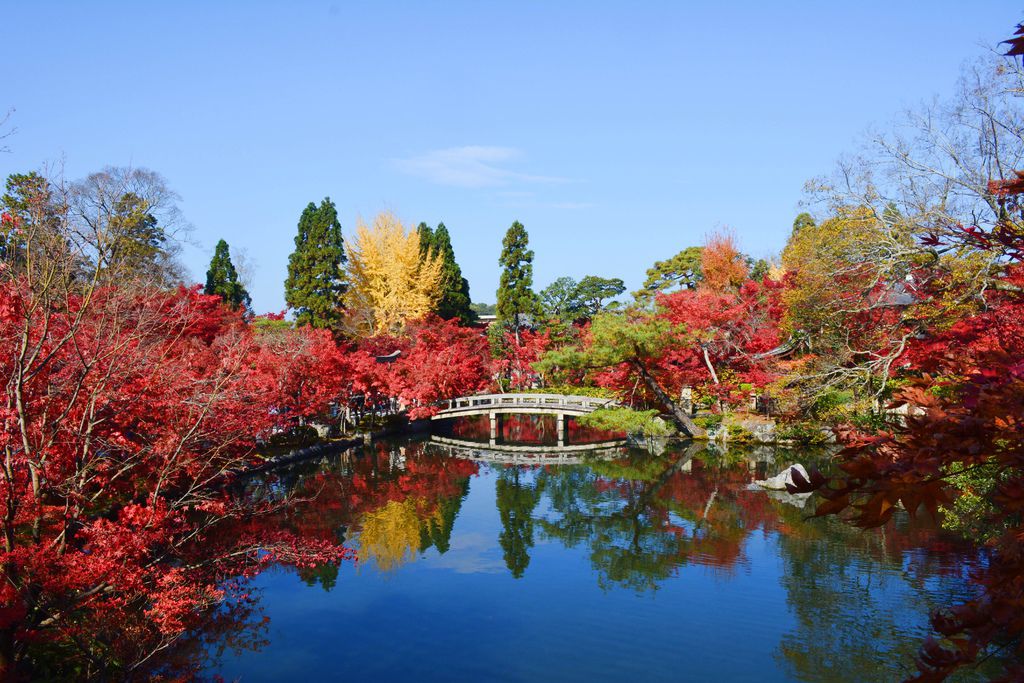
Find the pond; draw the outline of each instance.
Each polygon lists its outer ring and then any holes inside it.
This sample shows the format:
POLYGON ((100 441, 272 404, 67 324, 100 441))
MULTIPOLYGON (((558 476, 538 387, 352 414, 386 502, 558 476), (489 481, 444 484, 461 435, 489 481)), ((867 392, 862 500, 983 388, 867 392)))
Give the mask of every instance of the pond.
MULTIPOLYGON (((812 463, 824 455, 763 447, 718 449, 692 444, 626 447, 597 434, 597 447, 563 452, 544 443, 550 427, 539 418, 525 418, 508 433, 535 444, 529 449, 471 443, 482 429, 472 422, 451 426, 441 436, 390 440, 320 458, 249 484, 262 495, 288 495, 305 501, 281 523, 293 530, 336 537, 359 551, 360 561, 303 570, 269 569, 252 580, 245 628, 206 634, 206 673, 244 682, 324 679, 454 681, 705 681, 895 681, 909 674, 932 607, 968 596, 967 572, 974 561, 955 541, 904 515, 884 530, 861 532, 831 520, 809 519, 803 499, 750 486, 754 480, 775 474, 794 462, 812 463)), ((587 440, 581 429, 574 430, 575 444, 587 440)))

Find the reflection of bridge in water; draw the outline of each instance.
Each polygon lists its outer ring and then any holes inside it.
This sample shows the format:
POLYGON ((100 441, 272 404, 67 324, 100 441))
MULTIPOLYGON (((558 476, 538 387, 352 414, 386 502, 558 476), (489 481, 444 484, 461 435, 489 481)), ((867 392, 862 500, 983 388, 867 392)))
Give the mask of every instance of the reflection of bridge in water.
POLYGON ((478 415, 488 415, 490 420, 490 431, 489 448, 495 448, 501 433, 501 415, 506 414, 541 414, 554 415, 556 419, 558 444, 558 448, 573 448, 566 445, 566 417, 586 415, 600 408, 618 406, 612 399, 583 396, 554 394, 490 394, 451 399, 447 407, 436 414, 430 419, 439 420, 478 415))
POLYGON ((555 446, 512 444, 489 444, 434 435, 427 443, 433 451, 456 458, 500 464, 525 465, 562 465, 581 464, 585 458, 608 458, 617 456, 626 444, 626 440, 620 440, 583 444, 555 446))

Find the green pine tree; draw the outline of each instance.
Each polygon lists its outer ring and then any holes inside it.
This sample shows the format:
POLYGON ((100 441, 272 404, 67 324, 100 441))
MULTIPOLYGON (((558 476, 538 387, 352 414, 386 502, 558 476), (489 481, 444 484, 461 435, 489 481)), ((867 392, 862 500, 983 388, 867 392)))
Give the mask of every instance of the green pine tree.
POLYGON ((816 222, 812 215, 806 212, 802 212, 796 216, 793 222, 792 229, 792 236, 796 236, 804 228, 816 226, 816 222))
POLYGON ((241 282, 239 282, 238 274, 230 256, 229 245, 222 238, 217 244, 208 270, 204 292, 208 295, 218 295, 233 311, 243 306, 248 310, 251 310, 251 297, 241 282))
POLYGON ((343 278, 342 266, 346 261, 341 230, 335 206, 329 198, 325 198, 318 208, 312 201, 303 211, 298 224, 298 232, 295 238, 295 249, 289 258, 287 278, 285 282, 285 300, 288 306, 294 310, 297 325, 307 325, 318 328, 336 328, 340 322, 343 314, 342 301, 347 285, 343 278))
POLYGON ((523 225, 516 221, 511 225, 504 238, 502 251, 498 264, 503 268, 497 293, 497 303, 496 310, 497 320, 502 326, 514 329, 518 343, 519 328, 523 325, 524 317, 536 316, 539 312, 539 303, 537 295, 532 291, 533 260, 534 252, 528 248, 528 235, 523 225))
POLYGON ((476 313, 472 310, 468 280, 462 276, 461 269, 456 261, 449 233, 444 223, 440 223, 435 231, 424 223, 420 223, 418 227, 422 252, 432 251, 443 257, 444 290, 436 309, 437 315, 447 320, 458 318, 462 324, 472 324, 477 318, 476 313))

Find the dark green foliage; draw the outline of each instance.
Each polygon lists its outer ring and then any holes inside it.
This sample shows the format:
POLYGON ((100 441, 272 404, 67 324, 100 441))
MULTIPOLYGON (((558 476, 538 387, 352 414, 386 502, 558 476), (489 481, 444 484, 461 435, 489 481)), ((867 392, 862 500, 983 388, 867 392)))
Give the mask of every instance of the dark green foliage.
POLYGON ((606 299, 610 299, 620 295, 625 291, 624 282, 618 278, 605 278, 589 275, 583 278, 576 287, 575 298, 578 303, 579 317, 589 319, 596 315, 604 308, 603 303, 606 299))
POLYGON ((988 542, 1006 531, 1010 524, 1010 520, 1004 517, 1002 523, 993 524, 993 520, 998 520, 999 516, 993 514, 995 507, 993 500, 998 494, 996 489, 1010 478, 1008 473, 1002 470, 994 463, 987 463, 971 467, 965 466, 962 462, 947 466, 948 480, 959 493, 951 505, 942 507, 943 516, 942 527, 958 533, 969 540, 988 542))
POLYGON ((48 180, 34 172, 26 174, 10 174, 6 181, 6 191, 0 202, 0 212, 8 216, 8 221, 0 226, 0 259, 10 264, 20 264, 24 261, 26 245, 25 238, 25 227, 37 222, 40 218, 56 220, 56 214, 53 208, 50 188, 48 180))
POLYGON ((421 529, 420 554, 432 546, 436 548, 439 554, 445 554, 450 548, 450 542, 455 520, 464 501, 468 495, 469 489, 469 479, 465 478, 458 486, 460 494, 444 498, 440 501, 437 513, 423 522, 421 529))
POLYGON ((815 220, 808 212, 803 212, 796 216, 793 222, 791 235, 795 236, 803 229, 807 227, 813 227, 817 224, 815 220))
POLYGON ((703 437, 704 433, 672 396, 676 388, 667 388, 653 373, 662 362, 668 349, 687 343, 685 329, 672 324, 667 320, 649 315, 639 315, 637 311, 604 312, 593 319, 590 329, 590 341, 585 345, 570 346, 546 352, 533 368, 544 374, 572 369, 587 370, 624 366, 637 378, 637 383, 643 382, 684 433, 694 437, 703 437))
POLYGON ((638 434, 646 437, 663 436, 668 435, 671 431, 667 424, 659 418, 659 411, 655 409, 638 411, 627 407, 601 408, 591 413, 577 418, 577 423, 582 426, 608 431, 638 434))
POLYGON ((547 317, 569 323, 580 320, 589 320, 603 309, 604 300, 620 295, 626 289, 623 280, 616 278, 611 279, 588 275, 579 282, 570 277, 561 277, 540 292, 540 302, 547 317))
POLYGON ((471 310, 478 316, 491 315, 495 315, 496 311, 496 307, 494 304, 482 303, 472 303, 470 306, 471 310))
POLYGON ((497 293, 497 302, 496 311, 498 322, 515 330, 517 334, 525 319, 539 314, 539 301, 532 289, 533 263, 534 253, 528 246, 528 235, 523 225, 516 221, 511 225, 504 238, 502 251, 498 264, 503 268, 497 293))
POLYGON ((756 282, 762 282, 765 276, 769 273, 771 265, 766 259, 758 259, 755 261, 751 259, 747 260, 753 262, 749 264, 749 278, 756 282))
POLYGON ((150 211, 149 203, 134 193, 129 192, 122 195, 113 206, 108 225, 111 241, 105 265, 118 267, 121 272, 130 272, 155 276, 162 268, 161 262, 169 256, 166 248, 167 236, 155 217, 150 211))
POLYGON ((218 295, 233 311, 243 307, 247 310, 251 310, 251 297, 238 278, 238 274, 230 258, 229 246, 222 238, 217 244, 207 274, 204 293, 208 295, 218 295))
POLYGON ((655 293, 665 291, 676 286, 693 290, 703 278, 701 264, 703 247, 688 247, 669 259, 656 262, 646 273, 647 277, 641 290, 634 295, 640 300, 650 299, 655 293))
POLYGON ((343 315, 343 296, 348 287, 343 277, 342 266, 346 261, 341 230, 335 206, 329 198, 325 198, 318 208, 312 201, 303 211, 298 224, 298 232, 295 238, 295 249, 289 258, 287 278, 285 282, 285 299, 288 306, 294 310, 297 325, 307 325, 318 328, 336 328, 343 315))
POLYGON ((496 485, 496 502, 502 526, 499 540, 507 567, 515 578, 521 578, 530 562, 529 549, 534 546, 533 531, 533 512, 541 498, 542 490, 536 483, 528 483, 522 475, 521 467, 513 466, 500 471, 496 485))
POLYGON ((335 587, 338 574, 338 565, 326 563, 314 566, 315 567, 303 567, 299 568, 298 573, 301 580, 309 587, 313 587, 319 584, 325 592, 329 592, 335 587))
POLYGON ((429 251, 442 256, 443 292, 436 309, 437 314, 442 318, 448 320, 457 318, 462 324, 472 324, 478 318, 471 306, 468 280, 462 276, 461 269, 456 261, 449 233, 444 223, 439 223, 436 230, 432 229, 425 223, 420 223, 417 229, 420 237, 421 252, 425 254, 429 251))
POLYGON ((575 315, 576 304, 575 293, 579 284, 572 278, 567 276, 563 276, 554 281, 540 292, 540 301, 546 317, 571 322, 575 315))

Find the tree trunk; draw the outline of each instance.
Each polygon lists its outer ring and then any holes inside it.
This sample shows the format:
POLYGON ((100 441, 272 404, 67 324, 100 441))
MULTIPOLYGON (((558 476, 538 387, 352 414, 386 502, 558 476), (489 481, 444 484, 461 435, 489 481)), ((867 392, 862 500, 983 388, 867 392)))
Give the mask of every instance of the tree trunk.
POLYGON ((648 387, 655 395, 664 408, 668 409, 677 427, 687 435, 696 438, 706 438, 706 431, 695 424, 687 413, 660 385, 657 381, 647 370, 643 363, 638 361, 633 361, 633 364, 648 387))
POLYGON ((715 384, 719 384, 720 382, 714 367, 710 359, 706 346, 702 345, 701 347, 704 361, 715 384))

